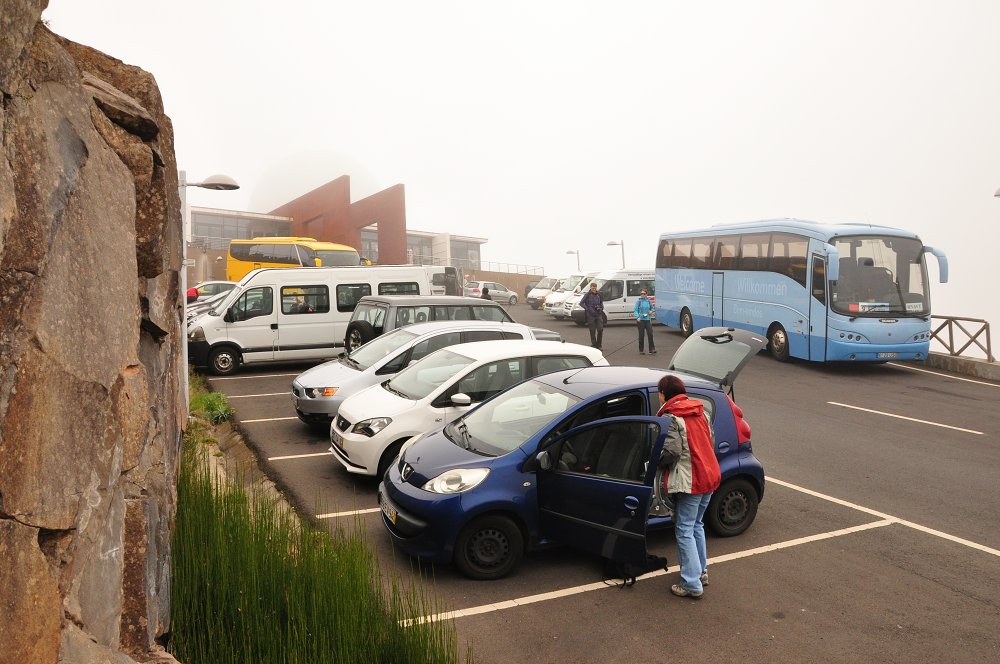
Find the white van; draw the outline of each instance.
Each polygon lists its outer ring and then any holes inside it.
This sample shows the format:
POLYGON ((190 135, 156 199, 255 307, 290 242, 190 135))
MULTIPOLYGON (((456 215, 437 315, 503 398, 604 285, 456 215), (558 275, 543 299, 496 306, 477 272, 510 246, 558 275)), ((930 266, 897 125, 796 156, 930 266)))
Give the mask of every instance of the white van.
POLYGON ((567 299, 575 294, 580 294, 583 288, 587 286, 592 279, 599 273, 591 272, 586 274, 573 274, 566 278, 562 279, 557 289, 550 293, 545 299, 543 308, 546 313, 552 315, 558 319, 562 319, 566 314, 563 307, 567 299))
POLYGON ((360 266, 257 269, 247 274, 219 305, 189 324, 187 341, 190 362, 196 366, 206 366, 217 375, 231 375, 243 364, 274 361, 321 360, 337 356, 343 347, 346 328, 357 303, 363 296, 375 294, 430 295, 431 288, 427 270, 423 266, 403 265, 399 266, 360 266))
MULTIPOLYGON (((590 280, 597 283, 604 305, 604 310, 609 321, 618 320, 632 320, 634 316, 634 305, 642 290, 646 290, 649 298, 655 303, 654 289, 655 281, 655 270, 611 270, 598 273, 590 280)), ((584 310, 579 304, 580 299, 589 286, 589 282, 583 288, 580 294, 569 299, 564 305, 564 309, 578 325, 586 325, 586 318, 584 310)))
POLYGON ((530 305, 532 309, 536 310, 543 306, 546 298, 558 284, 562 278, 546 276, 537 283, 528 293, 526 299, 526 303, 530 305))

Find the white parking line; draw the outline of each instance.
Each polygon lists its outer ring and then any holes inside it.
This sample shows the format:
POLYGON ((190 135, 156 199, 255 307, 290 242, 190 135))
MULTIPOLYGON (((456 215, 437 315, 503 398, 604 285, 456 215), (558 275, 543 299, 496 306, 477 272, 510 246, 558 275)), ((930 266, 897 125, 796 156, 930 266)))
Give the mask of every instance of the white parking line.
MULTIPOLYGON (((881 520, 852 527, 804 537, 710 558, 708 562, 716 564, 846 535, 895 524, 908 527, 1000 558, 1000 551, 984 545, 880 512, 876 510, 774 478, 769 476, 766 481, 877 517, 881 520)), ((556 599, 615 586, 603 581, 485 605, 425 616, 399 621, 402 626, 457 618, 514 608, 534 603, 556 599)), ((675 565, 665 569, 641 576, 640 581, 679 571, 679 566, 675 565)))
POLYGON ((283 460, 307 458, 323 456, 328 456, 333 455, 333 452, 323 452, 319 453, 314 453, 294 455, 277 456, 273 457, 268 457, 267 461, 272 461, 283 460))
POLYGON ((377 508, 363 509, 350 511, 331 513, 319 514, 314 518, 322 519, 346 517, 379 512, 381 508, 377 508))
POLYGON ((256 419, 242 420, 241 423, 249 423, 268 422, 290 420, 297 420, 297 417, 278 417, 274 418, 266 418, 256 419))
POLYGON ((277 377, 299 376, 299 372, 294 374, 261 374, 241 376, 225 377, 213 377, 208 380, 212 381, 223 381, 234 380, 255 379, 277 377))
MULTIPOLYGON (((442 620, 447 620, 518 607, 539 602, 562 598, 587 592, 615 587, 606 581, 601 581, 588 584, 475 607, 447 612, 400 621, 401 626, 407 626, 442 620)), ((710 558, 709 564, 724 562, 779 550, 872 529, 891 525, 896 522, 890 518, 844 529, 804 537, 710 558)), ((679 565, 674 565, 665 570, 659 570, 642 576, 639 580, 643 581, 679 571, 679 565)))
POLYGON ((907 369, 912 371, 925 373, 960 381, 966 382, 998 388, 1000 384, 964 378, 952 375, 909 366, 890 362, 888 365, 894 367, 907 369))
POLYGON ((979 435, 986 435, 979 431, 957 427, 940 423, 909 417, 894 414, 836 402, 826 402, 832 405, 890 417, 954 430, 979 435))
POLYGON ((290 394, 286 391, 287 392, 275 393, 256 394, 246 395, 227 395, 227 399, 248 398, 262 397, 277 396, 282 396, 290 394))

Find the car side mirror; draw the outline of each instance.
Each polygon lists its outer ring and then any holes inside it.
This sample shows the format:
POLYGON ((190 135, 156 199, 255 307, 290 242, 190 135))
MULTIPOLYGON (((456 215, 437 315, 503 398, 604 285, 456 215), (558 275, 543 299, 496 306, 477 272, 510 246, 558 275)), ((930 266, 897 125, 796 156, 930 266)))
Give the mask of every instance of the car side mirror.
POLYGON ((228 309, 225 314, 223 318, 224 322, 231 323, 235 321, 234 315, 232 309, 228 309))
POLYGON ((536 457, 538 464, 538 466, 541 470, 548 471, 552 470, 553 466, 551 454, 550 450, 546 450, 539 453, 536 457))
POLYGON ((469 395, 462 393, 459 393, 452 395, 451 399, 452 405, 460 407, 465 407, 471 405, 472 401, 471 397, 469 395))

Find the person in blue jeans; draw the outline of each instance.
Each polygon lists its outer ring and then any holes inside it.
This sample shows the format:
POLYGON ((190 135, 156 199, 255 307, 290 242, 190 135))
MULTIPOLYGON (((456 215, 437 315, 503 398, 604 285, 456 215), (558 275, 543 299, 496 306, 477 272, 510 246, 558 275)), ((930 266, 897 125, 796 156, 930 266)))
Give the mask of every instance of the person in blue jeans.
POLYGON ((680 569, 680 583, 671 586, 671 592, 676 596, 700 599, 708 582, 707 553, 703 517, 721 480, 721 473, 714 449, 714 433, 702 402, 687 397, 685 384, 677 376, 667 375, 658 382, 658 394, 661 405, 657 415, 672 418, 658 467, 668 469, 664 482, 666 491, 674 501, 674 525, 680 569))
POLYGON ((639 354, 644 355, 644 337, 648 336, 650 354, 655 355, 656 353, 653 336, 652 327, 652 322, 653 306, 647 295, 647 291, 642 289, 639 297, 636 301, 634 307, 634 315, 637 321, 639 354))
POLYGON ((580 299, 579 304, 585 311, 587 324, 590 332, 591 342, 591 346, 600 350, 602 345, 605 316, 602 296, 598 290, 598 286, 596 282, 591 282, 587 293, 580 299))

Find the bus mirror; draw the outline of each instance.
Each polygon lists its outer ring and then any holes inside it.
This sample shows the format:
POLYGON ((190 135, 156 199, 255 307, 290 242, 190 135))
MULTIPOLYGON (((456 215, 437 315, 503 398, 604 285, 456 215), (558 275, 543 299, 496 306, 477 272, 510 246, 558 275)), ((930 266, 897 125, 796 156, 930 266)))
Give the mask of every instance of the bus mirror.
POLYGON ((923 252, 932 254, 938 259, 939 271, 939 279, 940 283, 948 283, 948 261, 946 256, 943 251, 929 246, 923 246, 923 252))
POLYGON ((826 244, 825 247, 827 255, 827 264, 826 268, 828 280, 836 282, 839 278, 839 252, 836 247, 830 244, 826 244))
POLYGON ((322 265, 322 260, 319 258, 315 258, 314 261, 314 265, 317 267, 321 267, 322 265))

